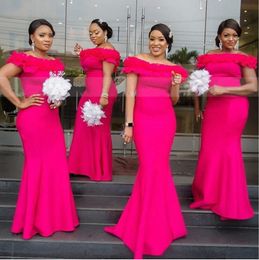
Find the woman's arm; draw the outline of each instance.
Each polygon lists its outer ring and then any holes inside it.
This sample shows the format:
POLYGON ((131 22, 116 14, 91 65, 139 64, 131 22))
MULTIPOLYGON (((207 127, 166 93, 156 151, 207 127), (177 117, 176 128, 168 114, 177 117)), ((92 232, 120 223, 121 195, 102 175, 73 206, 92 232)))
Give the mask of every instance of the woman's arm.
POLYGON ((244 84, 240 86, 226 87, 216 86, 218 85, 212 86, 209 90, 210 94, 214 95, 215 96, 226 94, 235 95, 245 96, 249 95, 258 91, 257 80, 256 75, 254 69, 248 68, 249 67, 244 67, 243 69, 243 73, 245 84, 244 84))
POLYGON ((126 104, 125 119, 125 123, 132 123, 132 125, 130 126, 125 126, 124 133, 124 141, 127 143, 131 141, 133 134, 133 128, 132 130, 133 124, 133 114, 135 102, 135 94, 138 78, 136 74, 130 73, 128 74, 127 75, 126 97, 126 104))
POLYGON ((175 105, 176 105, 178 101, 180 96, 179 94, 180 84, 172 84, 170 91, 170 95, 174 106, 175 105))
POLYGON ((77 43, 76 43, 74 47, 74 53, 78 56, 79 56, 81 51, 83 50, 82 46, 77 43))
POLYGON ((182 83, 182 75, 178 73, 175 73, 173 70, 172 73, 172 83, 170 91, 170 95, 174 106, 175 105, 176 105, 178 101, 180 96, 179 92, 180 88, 180 84, 182 83))
POLYGON ((28 107, 32 105, 36 105, 38 106, 42 104, 44 99, 38 94, 32 95, 31 97, 20 100, 16 95, 12 89, 10 83, 9 78, 14 77, 21 73, 22 69, 17 66, 13 64, 10 63, 5 65, 0 69, 0 90, 3 95, 19 109, 23 109, 28 107))
POLYGON ((99 103, 100 103, 100 105, 104 106, 108 105, 108 101, 109 91, 112 81, 112 74, 114 70, 114 67, 115 65, 104 61, 103 64, 103 85, 102 92, 99 103))
POLYGON ((196 122, 197 122, 201 119, 203 119, 203 114, 200 108, 200 100, 199 96, 195 95, 194 96, 193 98, 194 102, 194 114, 196 122))

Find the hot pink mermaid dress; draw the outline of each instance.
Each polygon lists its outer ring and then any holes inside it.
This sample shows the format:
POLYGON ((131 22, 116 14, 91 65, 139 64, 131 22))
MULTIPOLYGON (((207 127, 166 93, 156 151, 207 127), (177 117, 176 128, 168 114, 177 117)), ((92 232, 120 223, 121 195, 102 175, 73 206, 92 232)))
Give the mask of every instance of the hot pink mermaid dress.
POLYGON ((88 176, 91 180, 98 181, 112 181, 112 146, 110 126, 111 124, 112 108, 117 96, 117 89, 113 81, 109 90, 109 104, 103 108, 106 118, 101 118, 102 125, 96 126, 88 126, 86 122, 83 121, 81 109, 86 101, 90 100, 93 103, 99 103, 99 100, 102 93, 103 83, 103 62, 107 62, 113 64, 117 67, 120 61, 120 54, 114 49, 94 48, 81 51, 80 56, 81 65, 86 73, 86 78, 85 82, 86 88, 80 100, 76 116, 73 138, 70 150, 69 161, 69 167, 70 173, 88 176))
MULTIPOLYGON (((201 147, 194 180, 192 186, 194 201, 191 205, 191 208, 196 208, 209 209, 220 216, 224 219, 233 219, 240 220, 252 218, 254 213, 249 200, 246 182, 246 177, 241 148, 241 136, 247 120, 249 104, 247 97, 235 95, 225 95, 217 97, 209 96, 208 97, 202 124, 201 139, 201 147)), ((207 54, 199 56, 197 66, 199 68, 205 68, 211 75, 211 79, 210 86, 216 85, 229 87, 230 86, 239 86, 242 75, 242 67, 256 68, 256 58, 242 54, 231 54, 223 53, 221 54, 207 54)))
MULTIPOLYGON (((29 239, 37 233, 43 236, 49 236, 58 231, 73 231, 79 223, 77 215, 73 196, 70 184, 63 130, 60 122, 58 109, 51 110, 46 97, 45 103, 40 106, 33 106, 19 111, 17 118, 17 126, 23 145, 25 158, 22 178, 15 213, 11 230, 14 233, 23 233, 23 239, 29 239)), ((7 61, 21 68, 22 72, 19 76, 21 81, 25 97, 28 97, 33 94, 42 94, 42 89, 43 83, 49 76, 50 71, 56 72, 65 70, 63 64, 57 59, 51 60, 34 57, 23 53, 14 52, 7 61)))
POLYGON ((135 57, 130 57, 125 60, 124 67, 124 72, 138 74, 138 79, 134 110, 134 129, 133 135, 139 159, 139 167, 131 196, 118 222, 115 226, 105 228, 105 231, 110 233, 120 238, 134 252, 134 256, 137 260, 145 255, 161 255, 165 251, 172 241, 186 235, 186 230, 172 176, 169 164, 169 157, 176 129, 176 122, 175 115, 169 91, 172 79, 172 71, 179 73, 185 78, 187 75, 186 71, 180 66, 156 64, 149 63, 135 57))

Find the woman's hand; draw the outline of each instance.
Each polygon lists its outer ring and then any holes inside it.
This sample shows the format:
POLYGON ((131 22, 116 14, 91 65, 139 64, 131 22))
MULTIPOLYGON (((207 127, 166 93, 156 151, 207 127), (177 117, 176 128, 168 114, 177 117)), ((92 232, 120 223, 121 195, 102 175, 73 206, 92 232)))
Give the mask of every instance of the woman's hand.
POLYGON ((227 93, 225 93, 225 89, 224 87, 220 87, 220 86, 215 85, 209 88, 209 93, 213 96, 219 96, 225 94, 227 93))
POLYGON ((172 86, 179 85, 181 84, 182 80, 182 78, 181 74, 177 73, 176 74, 173 70, 172 72, 172 86))
POLYGON ((199 122, 199 120, 203 120, 203 112, 202 111, 198 109, 194 109, 195 118, 196 122, 199 122))
POLYGON ((44 103, 44 99, 41 94, 35 94, 31 95, 31 96, 27 98, 23 98, 20 102, 17 107, 19 108, 17 109, 25 109, 31 106, 40 106, 44 103))
POLYGON ((81 51, 84 49, 77 43, 76 43, 74 47, 74 51, 77 56, 79 56, 81 51))
POLYGON ((133 128, 131 127, 127 127, 127 125, 124 129, 124 131, 123 136, 122 136, 124 140, 124 144, 126 144, 132 141, 133 133, 133 128))
POLYGON ((172 72, 172 82, 170 91, 170 95, 174 106, 175 105, 176 105, 180 97, 179 91, 180 85, 182 81, 182 77, 181 74, 177 73, 176 74, 173 70, 172 72))
POLYGON ((58 102, 52 103, 50 105, 50 109, 55 109, 61 106, 62 102, 60 101, 56 101, 58 102))
POLYGON ((99 101, 99 104, 103 107, 107 106, 109 102, 108 103, 108 98, 106 97, 101 97, 99 101))

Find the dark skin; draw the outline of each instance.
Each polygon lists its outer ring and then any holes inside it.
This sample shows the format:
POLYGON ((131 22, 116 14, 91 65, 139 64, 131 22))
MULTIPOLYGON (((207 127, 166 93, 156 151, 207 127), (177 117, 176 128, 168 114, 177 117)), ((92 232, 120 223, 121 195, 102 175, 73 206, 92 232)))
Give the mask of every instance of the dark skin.
MULTIPOLYGON (((18 75, 22 72, 22 68, 10 63, 3 66, 0 70, 0 90, 3 95, 19 109, 25 109, 31 106, 39 106, 44 103, 44 99, 41 94, 34 94, 29 97, 25 97, 21 99, 17 97, 15 93, 12 89, 9 79, 18 75)), ((46 54, 52 45, 53 41, 53 34, 52 29, 45 25, 40 25, 35 31, 32 35, 30 35, 31 39, 35 46, 34 51, 30 51, 26 52, 26 55, 30 55, 36 57, 48 59, 54 59, 46 54)), ((61 101, 57 104, 50 104, 50 109, 54 109, 61 105, 61 101)))
MULTIPOLYGON (((151 32, 149 40, 149 48, 150 52, 141 54, 137 56, 138 58, 146 61, 152 63, 158 63, 166 65, 175 65, 167 60, 165 55, 168 45, 165 38, 161 32, 157 30, 151 32)), ((133 115, 135 100, 135 94, 138 78, 137 74, 132 73, 127 74, 126 98, 126 115, 125 113, 126 122, 133 122, 133 115)), ((174 105, 178 102, 179 98, 179 90, 182 79, 181 75, 173 72, 172 75, 172 86, 170 89, 170 94, 172 101, 174 105)), ((129 143, 132 139, 133 135, 133 131, 132 127, 128 127, 126 126, 124 130, 123 138, 125 143, 129 143)))
MULTIPOLYGON (((103 86, 102 93, 106 93, 107 95, 104 95, 100 97, 99 104, 103 107, 107 106, 108 104, 108 96, 110 86, 112 82, 112 76, 114 69, 115 66, 112 64, 104 61, 103 64, 103 86)), ((90 39, 94 45, 99 48, 114 49, 114 47, 109 42, 105 41, 105 39, 107 32, 102 30, 96 23, 92 23, 89 28, 89 33, 90 39)), ((76 44, 74 48, 74 52, 78 55, 79 55, 83 48, 77 43, 76 44)))
MULTIPOLYGON (((245 83, 240 86, 233 86, 225 87, 219 85, 215 85, 210 87, 208 93, 213 96, 230 95, 247 96, 254 93, 258 92, 257 79, 256 74, 254 69, 246 67, 242 67, 242 71, 243 77, 245 83)), ((238 36, 235 30, 226 27, 218 37, 222 44, 222 50, 217 49, 207 52, 212 54, 223 53, 238 53, 246 55, 247 54, 235 50, 234 48, 237 43, 239 37, 238 36)), ((199 102, 198 97, 194 97, 194 109, 196 122, 203 118, 202 112, 200 110, 199 102)))

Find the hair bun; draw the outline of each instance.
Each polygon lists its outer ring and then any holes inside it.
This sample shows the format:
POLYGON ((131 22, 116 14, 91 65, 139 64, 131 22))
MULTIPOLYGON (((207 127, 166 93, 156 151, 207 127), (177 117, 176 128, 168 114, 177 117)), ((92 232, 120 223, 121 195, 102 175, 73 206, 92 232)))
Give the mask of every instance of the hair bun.
POLYGON ((101 19, 94 19, 91 23, 91 24, 94 23, 98 24, 98 25, 103 31, 107 31, 107 37, 108 39, 112 37, 113 33, 113 32, 112 28, 108 25, 109 24, 101 19))

